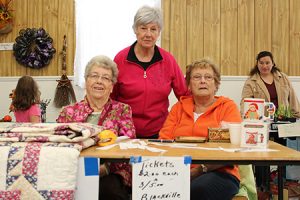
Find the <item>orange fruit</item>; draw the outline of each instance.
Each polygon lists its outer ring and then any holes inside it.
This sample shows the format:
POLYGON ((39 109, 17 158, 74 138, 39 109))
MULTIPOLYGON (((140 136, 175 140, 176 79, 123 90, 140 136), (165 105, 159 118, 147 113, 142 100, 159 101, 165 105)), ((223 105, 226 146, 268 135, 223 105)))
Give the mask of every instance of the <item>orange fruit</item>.
POLYGON ((116 134, 113 131, 109 130, 105 130, 101 131, 98 135, 99 139, 98 144, 100 146, 105 146, 115 143, 115 142, 117 138, 116 134))
POLYGON ((9 115, 5 115, 3 119, 4 122, 11 122, 12 120, 11 116, 9 115))

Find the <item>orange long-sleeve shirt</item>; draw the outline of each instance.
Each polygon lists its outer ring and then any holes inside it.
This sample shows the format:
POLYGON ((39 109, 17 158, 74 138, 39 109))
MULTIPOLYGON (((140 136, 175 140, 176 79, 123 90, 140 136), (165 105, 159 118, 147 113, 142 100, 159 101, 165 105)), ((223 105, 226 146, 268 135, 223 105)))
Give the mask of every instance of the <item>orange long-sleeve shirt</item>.
MULTIPOLYGON (((197 136, 208 137, 208 128, 215 128, 220 127, 222 121, 229 122, 242 122, 241 118, 240 113, 234 101, 228 98, 221 96, 215 96, 216 101, 194 122, 194 101, 192 96, 183 96, 172 108, 162 128, 159 133, 159 139, 174 139, 178 136, 197 136)), ((218 169, 219 170, 233 175, 240 179, 237 166, 232 167, 226 167, 218 169)))

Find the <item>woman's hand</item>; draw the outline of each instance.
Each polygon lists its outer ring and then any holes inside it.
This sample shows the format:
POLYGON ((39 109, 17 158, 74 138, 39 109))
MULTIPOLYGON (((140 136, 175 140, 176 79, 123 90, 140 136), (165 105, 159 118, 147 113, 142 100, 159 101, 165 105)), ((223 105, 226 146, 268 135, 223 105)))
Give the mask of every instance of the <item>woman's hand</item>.
POLYGON ((196 178, 202 174, 203 174, 201 165, 198 166, 193 168, 190 170, 191 181, 192 180, 196 178))
POLYGON ((101 164, 100 167, 100 171, 99 169, 100 173, 100 177, 101 177, 105 176, 109 174, 109 170, 108 165, 104 164, 101 164))
MULTIPOLYGON (((220 168, 225 167, 229 167, 226 165, 205 165, 205 170, 202 166, 204 165, 197 165, 196 167, 192 168, 191 168, 190 172, 191 180, 192 180, 205 173, 211 171, 213 171, 220 168)), ((231 167, 233 167, 232 165, 231 167)))

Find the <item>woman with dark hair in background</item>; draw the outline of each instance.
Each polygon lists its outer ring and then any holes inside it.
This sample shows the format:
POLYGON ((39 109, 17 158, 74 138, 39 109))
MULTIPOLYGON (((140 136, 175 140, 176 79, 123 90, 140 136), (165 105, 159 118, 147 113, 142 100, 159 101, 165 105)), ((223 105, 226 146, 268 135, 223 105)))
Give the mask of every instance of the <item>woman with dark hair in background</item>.
MULTIPOLYGON (((280 71, 280 69, 276 65, 272 53, 268 51, 260 51, 256 58, 256 64, 250 72, 249 77, 246 81, 243 88, 241 102, 240 101, 241 113, 244 109, 244 105, 243 100, 246 98, 258 98, 263 99, 268 102, 272 102, 276 106, 276 110, 280 105, 291 110, 293 117, 298 118, 300 117, 300 107, 298 99, 296 94, 290 81, 289 80, 287 75, 280 71)), ((257 187, 264 189, 269 181, 269 177, 270 171, 269 167, 261 166, 256 166, 255 169, 257 187)), ((275 141, 284 145, 286 144, 286 140, 278 137, 276 133, 272 137, 275 141)))
POLYGON ((299 118, 300 116, 300 107, 299 102, 292 85, 288 78, 288 76, 279 70, 274 61, 272 53, 267 51, 262 51, 257 55, 256 60, 256 64, 250 72, 250 76, 245 83, 243 89, 242 94, 241 105, 241 111, 243 111, 243 98, 259 98, 264 99, 268 102, 273 102, 276 107, 283 106, 290 108, 294 117, 299 118))

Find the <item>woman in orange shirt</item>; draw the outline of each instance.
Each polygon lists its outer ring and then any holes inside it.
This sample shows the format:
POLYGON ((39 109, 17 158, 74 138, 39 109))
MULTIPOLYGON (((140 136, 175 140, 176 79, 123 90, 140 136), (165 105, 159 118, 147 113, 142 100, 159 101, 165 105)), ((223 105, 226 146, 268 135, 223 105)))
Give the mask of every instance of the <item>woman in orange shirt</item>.
MULTIPOLYGON (((241 122, 241 119, 239 111, 236 105, 231 99, 221 96, 215 96, 220 84, 220 75, 215 64, 208 60, 204 59, 197 62, 195 62, 187 66, 186 78, 186 82, 192 96, 184 96, 173 106, 163 127, 159 133, 159 138, 164 139, 173 139, 179 136, 197 136, 208 137, 208 127, 220 127, 222 121, 229 122, 241 122)), ((205 199, 231 199, 239 190, 240 177, 237 166, 219 165, 193 165, 191 169, 191 200, 196 199, 204 200, 205 199)))

